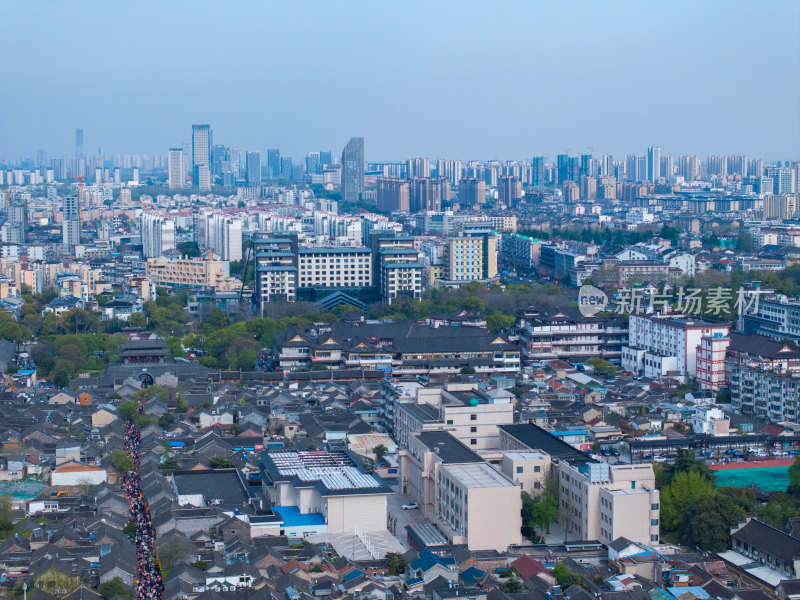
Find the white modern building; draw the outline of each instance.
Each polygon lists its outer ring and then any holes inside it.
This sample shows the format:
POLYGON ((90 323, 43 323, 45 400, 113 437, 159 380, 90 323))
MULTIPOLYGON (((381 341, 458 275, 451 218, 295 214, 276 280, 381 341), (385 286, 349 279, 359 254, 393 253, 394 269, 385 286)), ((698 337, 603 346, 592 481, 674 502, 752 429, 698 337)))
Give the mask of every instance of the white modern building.
POLYGON ((147 212, 143 212, 140 221, 140 232, 142 244, 142 251, 144 258, 153 258, 162 256, 165 251, 176 248, 175 235, 175 223, 162 214, 147 212))

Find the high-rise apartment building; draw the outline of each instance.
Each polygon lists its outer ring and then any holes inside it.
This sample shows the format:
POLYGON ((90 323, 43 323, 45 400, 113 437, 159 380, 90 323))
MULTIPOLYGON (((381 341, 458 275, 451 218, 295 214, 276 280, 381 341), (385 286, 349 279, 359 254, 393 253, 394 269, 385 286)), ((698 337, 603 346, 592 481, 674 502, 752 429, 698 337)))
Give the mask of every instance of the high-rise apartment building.
POLYGON ((413 179, 419 177, 423 177, 425 178, 430 177, 430 159, 423 157, 419 157, 415 158, 410 158, 406 159, 406 179, 413 179))
POLYGON ((651 182, 657 182, 661 175, 661 151, 660 147, 654 147, 652 146, 648 148, 647 159, 647 180, 651 182))
POLYGON ((486 184, 484 180, 471 177, 461 179, 459 183, 459 201, 462 206, 466 206, 483 205, 486 200, 486 184))
POLYGON ((768 166, 764 170, 764 176, 772 178, 773 184, 773 193, 777 195, 784 194, 791 194, 797 192, 797 187, 795 178, 796 174, 795 170, 789 167, 768 166))
POLYGON ((84 134, 83 129, 75 129, 75 155, 76 159, 80 159, 84 157, 84 134))
POLYGON ((379 177, 377 180, 377 209, 384 211, 408 211, 410 207, 410 184, 406 179, 379 177))
POLYGON ((148 212, 143 212, 140 221, 140 233, 142 244, 142 253, 145 258, 154 258, 162 256, 166 251, 176 248, 175 237, 175 223, 161 214, 148 212))
POLYGON ((452 187, 454 187, 458 185, 461 178, 462 166, 460 160, 453 160, 437 159, 437 174, 439 177, 443 177, 447 179, 452 187))
POLYGON ((343 150, 342 155, 342 173, 341 177, 342 185, 342 197, 345 202, 358 202, 364 190, 364 137, 352 137, 343 150))
POLYGON ((709 155, 707 158, 707 169, 708 175, 716 175, 722 177, 727 177, 728 173, 728 157, 720 155, 709 155))
POLYGON ((62 224, 62 243, 72 249, 76 245, 80 243, 80 226, 79 199, 75 196, 67 196, 63 198, 62 215, 63 219, 62 224))
POLYGON ((679 158, 678 174, 684 178, 684 180, 688 182, 693 181, 697 178, 698 172, 698 159, 696 155, 681 155, 679 158))
POLYGON ((518 177, 514 176, 504 176, 499 179, 498 184, 498 198, 500 203, 508 207, 512 207, 516 206, 523 196, 522 187, 522 183, 518 177))
MULTIPOLYGON (((198 167, 205 166, 210 178, 210 172, 212 161, 211 151, 213 146, 212 141, 212 133, 210 125, 206 124, 194 124, 192 127, 192 154, 193 182, 195 186, 200 187, 200 178, 204 172, 198 167)), ((208 188, 210 190, 210 181, 208 188)))
POLYGON ((168 155, 168 184, 170 189, 179 189, 185 186, 184 157, 184 153, 182 148, 170 148, 168 155))
POLYGON ((247 184, 251 186, 256 185, 260 185, 261 181, 261 156, 259 152, 255 151, 248 151, 246 157, 246 168, 247 184))
POLYGON ((438 212, 442 210, 442 203, 450 201, 450 186, 448 180, 441 178, 419 178, 412 179, 410 191, 410 212, 420 212, 431 211, 438 212))
POLYGON ((728 166, 730 174, 742 176, 742 178, 748 176, 748 171, 749 163, 747 155, 732 155, 728 157, 728 166))
POLYGON ((667 183, 669 183, 674 174, 674 161, 672 155, 663 155, 661 158, 661 164, 660 173, 667 183))

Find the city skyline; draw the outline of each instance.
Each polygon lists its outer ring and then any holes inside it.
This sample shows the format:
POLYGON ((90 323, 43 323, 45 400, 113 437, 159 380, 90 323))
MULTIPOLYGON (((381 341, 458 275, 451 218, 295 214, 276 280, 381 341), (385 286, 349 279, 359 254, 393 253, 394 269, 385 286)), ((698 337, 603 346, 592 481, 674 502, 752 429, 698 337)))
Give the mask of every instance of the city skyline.
POLYGON ((5 79, 18 87, 0 98, 1 113, 15 117, 0 121, 0 156, 25 157, 40 149, 62 157, 75 153, 75 129, 84 129, 84 154, 159 153, 188 141, 187 128, 190 123, 212 123, 218 142, 262 153, 273 147, 298 160, 310 151, 329 147, 336 156, 352 135, 367 139, 367 161, 398 160, 413 156, 510 160, 563 152, 623 155, 658 145, 664 154, 746 154, 770 160, 796 160, 800 155, 800 80, 797 76, 799 5, 789 2, 772 2, 769 13, 747 3, 677 3, 656 7, 624 2, 604 7, 582 2, 572 6, 510 4, 494 12, 479 4, 441 4, 398 7, 355 3, 347 12, 323 3, 309 3, 302 12, 291 6, 253 4, 233 12, 226 6, 207 3, 107 7, 98 3, 84 3, 78 8, 47 2, 8 4, 0 12, 5 23, 15 23, 0 42, 5 79), (205 56, 200 75, 187 59, 212 36, 217 50, 205 56), (659 39, 659 60, 641 49, 659 39), (746 89, 756 74, 769 88, 746 89), (73 65, 92 64, 85 78, 73 65), (143 35, 132 25, 146 23, 149 35, 143 35), (59 47, 59 60, 54 60, 49 48, 59 47))

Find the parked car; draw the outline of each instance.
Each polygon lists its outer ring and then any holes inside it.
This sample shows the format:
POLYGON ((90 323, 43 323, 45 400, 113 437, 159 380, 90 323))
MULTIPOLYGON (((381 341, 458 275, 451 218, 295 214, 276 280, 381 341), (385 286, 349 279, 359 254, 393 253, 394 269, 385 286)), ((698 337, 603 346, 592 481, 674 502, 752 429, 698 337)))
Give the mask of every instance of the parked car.
POLYGON ((409 510, 418 509, 419 505, 415 502, 410 502, 412 503, 406 503, 401 506, 402 510, 409 510))

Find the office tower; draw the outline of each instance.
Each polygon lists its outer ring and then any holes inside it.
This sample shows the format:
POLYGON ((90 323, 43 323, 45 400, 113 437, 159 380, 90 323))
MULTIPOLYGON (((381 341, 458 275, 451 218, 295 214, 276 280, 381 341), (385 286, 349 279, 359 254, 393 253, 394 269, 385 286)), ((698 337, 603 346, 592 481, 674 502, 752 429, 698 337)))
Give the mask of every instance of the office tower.
POLYGON ((708 176, 715 175, 722 177, 727 177, 728 171, 727 156, 715 155, 709 155, 707 159, 707 172, 708 176))
MULTIPOLYGON (((212 132, 209 124, 194 124, 192 127, 192 154, 193 182, 196 187, 200 187, 199 178, 201 174, 208 173, 210 179, 210 171, 212 163, 212 158, 211 154, 213 145, 212 132), (197 167, 205 166, 205 171, 197 167)), ((210 190, 210 183, 208 188, 210 190)))
POLYGON ((767 166, 764 170, 764 175, 773 180, 773 193, 777 195, 784 194, 792 194, 796 192, 797 188, 795 178, 795 170, 790 167, 767 166))
POLYGON ((341 177, 342 187, 342 197, 345 202, 357 202, 363 193, 364 189, 364 137, 352 137, 343 150, 342 155, 342 173, 341 177))
POLYGON ((522 192, 522 184, 519 178, 515 176, 504 176, 499 179, 498 186, 498 198, 500 203, 508 207, 512 207, 516 206, 523 195, 522 192))
POLYGON ((637 181, 646 181, 648 173, 647 162, 647 156, 636 157, 637 163, 637 169, 638 177, 637 181))
POLYGON ((693 181, 697 178, 698 172, 698 159, 696 155, 680 155, 679 162, 678 174, 684 178, 684 180, 688 182, 693 181))
POLYGON ((743 178, 748 176, 748 170, 749 162, 746 155, 732 155, 728 157, 728 169, 730 174, 734 175, 738 175, 743 178))
POLYGON ((545 185, 544 173, 545 164, 545 160, 544 156, 537 156, 532 158, 531 165, 531 187, 541 187, 545 185))
POLYGON ((334 164, 333 160, 332 151, 319 151, 320 159, 320 165, 323 167, 334 164))
POLYGON ((592 158, 592 154, 582 154, 580 157, 580 163, 578 175, 578 179, 583 176, 587 176, 594 175, 591 168, 592 158))
POLYGON ((38 150, 36 160, 36 167, 43 173, 43 169, 47 167, 47 152, 43 150, 38 150))
POLYGON ((651 182, 657 182, 661 176, 660 169, 661 171, 661 151, 660 147, 651 147, 648 148, 647 159, 647 180, 651 182))
MULTIPOLYGON (((143 212, 140 219, 140 234, 142 245, 142 253, 144 258, 153 258, 161 256, 167 251, 175 248, 175 223, 164 216, 156 213, 143 212)), ((209 169, 206 164, 206 171, 209 169)))
POLYGON ((269 177, 272 179, 276 179, 280 177, 281 161, 279 149, 267 149, 267 164, 269 177))
POLYGON ((430 163, 429 158, 420 157, 416 158, 412 158, 406 159, 406 179, 413 179, 417 177, 423 177, 425 178, 430 177, 430 163))
POLYGON ((199 191, 211 191, 211 175, 209 165, 205 164, 200 165, 196 165, 194 169, 193 178, 195 184, 199 191))
POLYGON ((748 175, 760 177, 764 174, 763 159, 753 159, 749 161, 748 170, 748 175))
POLYGON ((74 246, 80 243, 80 222, 79 199, 74 196, 67 196, 63 198, 62 213, 62 242, 72 250, 74 246))
POLYGON ((291 157, 281 157, 281 165, 280 176, 281 178, 290 179, 292 178, 292 166, 293 166, 291 157))
POLYGON ((454 159, 447 160, 443 159, 438 159, 437 164, 437 175, 440 177, 445 177, 453 187, 457 186, 461 178, 462 166, 460 160, 454 159))
POLYGON ((377 177, 377 209, 384 211, 409 211, 410 205, 410 183, 406 180, 398 178, 377 177))
MULTIPOLYGON (((227 148, 227 153, 228 159, 227 163, 229 168, 229 171, 234 180, 239 178, 242 170, 241 163, 241 154, 239 149, 235 147, 227 148)), ((244 167, 246 170, 246 162, 244 167)))
POLYGON ((442 178, 416 178, 411 182, 410 199, 410 212, 425 212, 429 211, 438 212, 442 210, 442 204, 450 201, 450 186, 448 181, 442 178))
POLYGON ((557 157, 557 183, 562 183, 569 180, 569 156, 565 154, 558 154, 557 157))
POLYGON ((661 163, 660 174, 664 178, 668 184, 672 178, 674 174, 674 161, 672 155, 663 155, 661 158, 661 163))
POLYGON ((320 152, 309 152, 306 157, 306 174, 313 175, 321 172, 320 152))
POLYGON ((76 159, 80 159, 84 157, 84 134, 83 130, 79 128, 75 130, 75 155, 76 159))
POLYGON ((464 207, 484 204, 486 200, 486 184, 484 180, 473 177, 462 178, 459 183, 459 203, 464 207))
POLYGON ((246 155, 246 173, 247 183, 249 186, 260 185, 261 181, 261 160, 260 153, 256 151, 248 151, 246 155))

